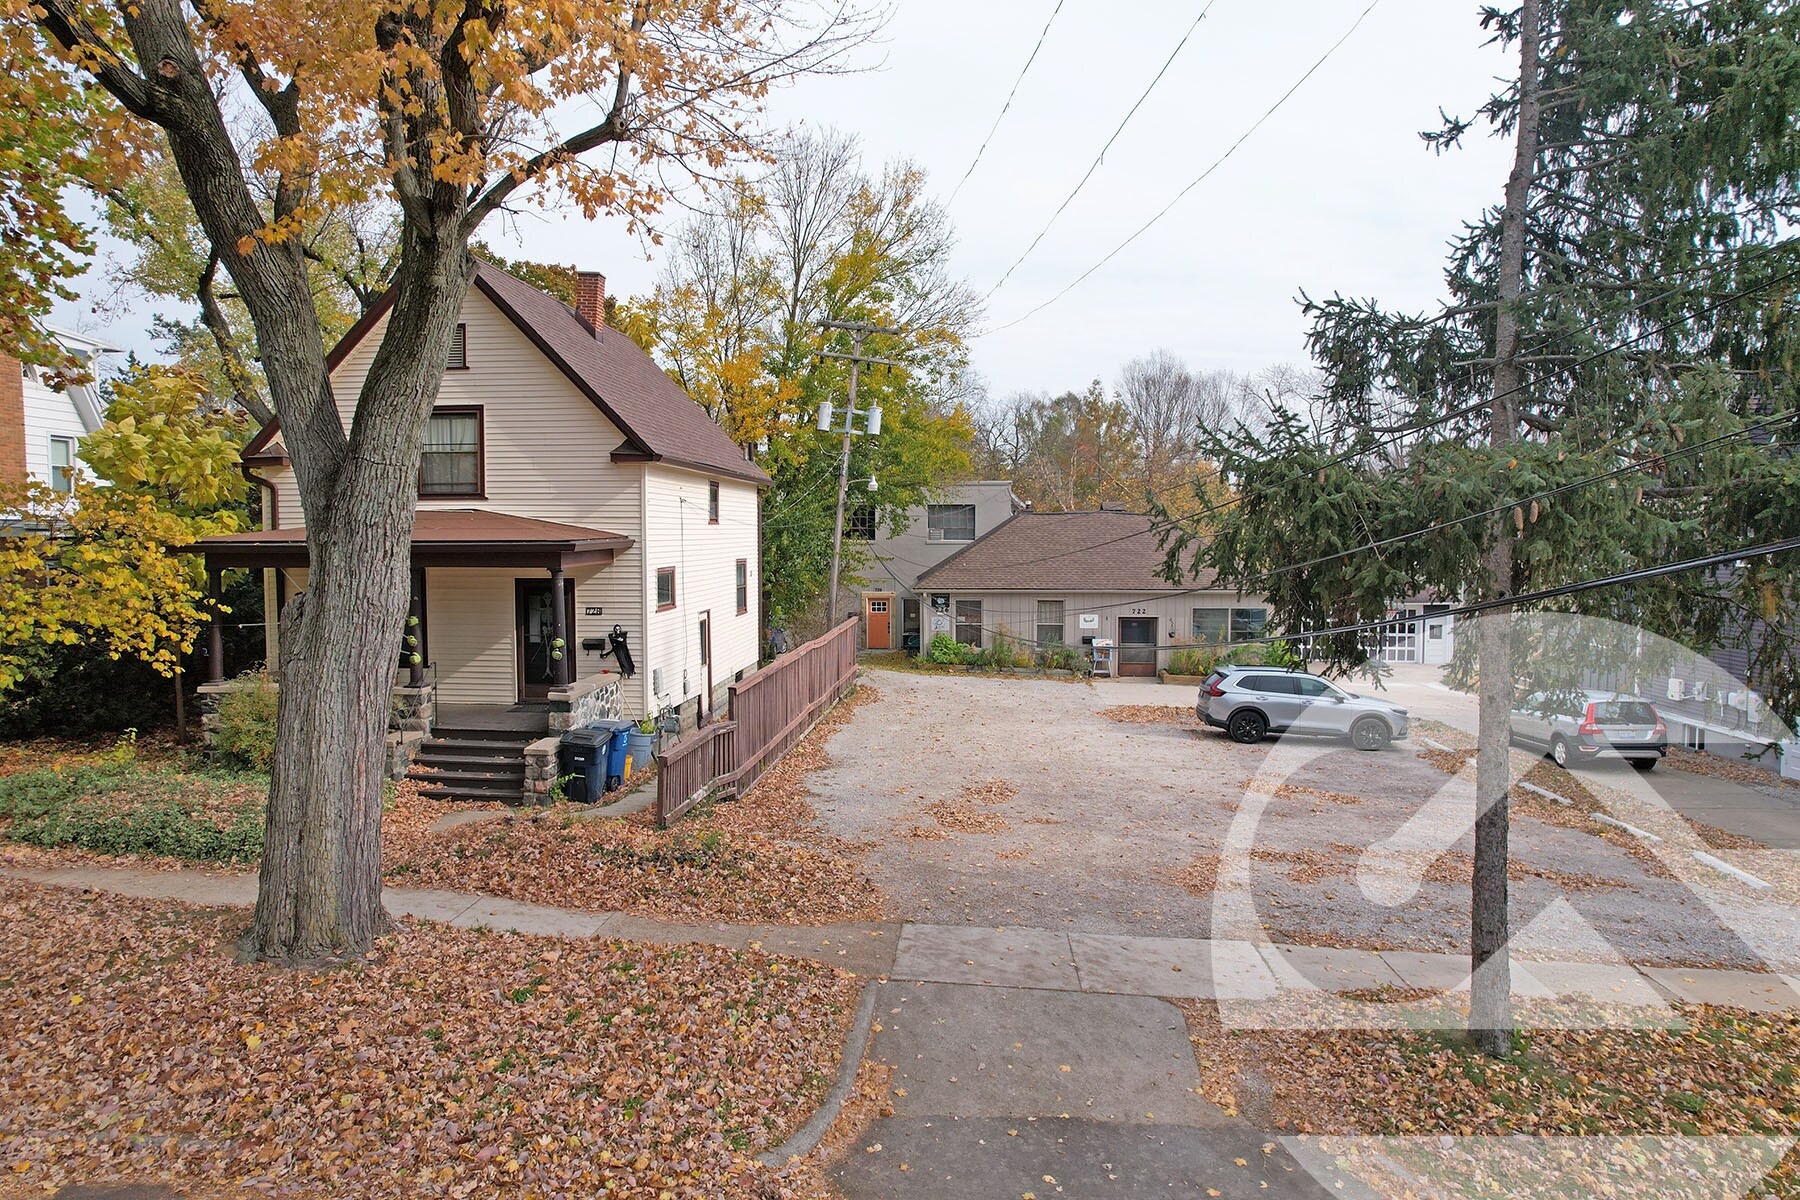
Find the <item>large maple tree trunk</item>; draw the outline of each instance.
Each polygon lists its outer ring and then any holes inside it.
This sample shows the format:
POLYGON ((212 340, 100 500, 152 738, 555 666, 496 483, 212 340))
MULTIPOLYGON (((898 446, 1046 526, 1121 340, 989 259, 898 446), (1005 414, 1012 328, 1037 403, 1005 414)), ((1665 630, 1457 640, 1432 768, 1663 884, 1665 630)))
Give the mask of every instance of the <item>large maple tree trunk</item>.
MULTIPOLYGON (((408 250, 381 346, 365 383, 344 453, 324 502, 303 492, 310 563, 307 589, 283 619, 278 732, 255 917, 244 947, 255 958, 299 962, 361 954, 389 924, 380 902, 380 838, 391 693, 410 592, 410 541, 417 497, 417 465, 424 431, 473 264, 460 242, 408 232, 408 250)), ((303 448, 286 432, 283 439, 298 468, 306 454, 326 455, 330 443, 303 448)))
MULTIPOLYGON (((1471 892, 1471 1038, 1483 1052, 1497 1056, 1511 1053, 1513 1024, 1509 946, 1510 930, 1508 873, 1510 764, 1509 731, 1513 689, 1510 609, 1503 607, 1487 611, 1477 622, 1478 728, 1475 846, 1471 892)), ((1518 359, 1520 334, 1517 305, 1522 289, 1528 203, 1537 154, 1539 115, 1538 94, 1539 0, 1524 0, 1520 16, 1520 88, 1514 164, 1507 186, 1501 228, 1490 444, 1498 452, 1515 439, 1519 394, 1524 382, 1518 359)), ((1513 593, 1514 553, 1510 515, 1496 520, 1483 559, 1486 599, 1501 599, 1513 593)))

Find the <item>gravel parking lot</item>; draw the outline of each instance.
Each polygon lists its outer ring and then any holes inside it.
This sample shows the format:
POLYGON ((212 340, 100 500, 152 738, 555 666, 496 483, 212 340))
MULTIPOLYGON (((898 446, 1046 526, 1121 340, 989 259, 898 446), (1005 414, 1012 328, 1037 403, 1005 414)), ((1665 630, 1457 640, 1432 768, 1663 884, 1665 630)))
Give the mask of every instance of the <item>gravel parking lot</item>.
MULTIPOLYGON (((870 843, 869 869, 901 918, 942 923, 1058 927, 1091 932, 1196 937, 1247 935, 1246 921, 1277 941, 1390 949, 1455 950, 1465 946, 1473 803, 1407 742, 1374 754, 1322 739, 1293 738, 1246 748, 1152 706, 1192 706, 1193 689, 1132 681, 1081 683, 875 671, 881 699, 862 708, 829 745, 832 763, 809 780, 824 832, 870 843), (1246 870, 1250 908, 1214 907, 1213 877, 1222 862, 1246 870), (1126 706, 1147 723, 1126 723, 1101 713, 1126 706)), ((1722 879, 1716 888, 1673 879, 1650 856, 1586 831, 1518 814, 1513 830, 1515 946, 1521 954, 1675 964, 1791 967, 1800 961, 1800 912, 1777 897, 1722 879)))

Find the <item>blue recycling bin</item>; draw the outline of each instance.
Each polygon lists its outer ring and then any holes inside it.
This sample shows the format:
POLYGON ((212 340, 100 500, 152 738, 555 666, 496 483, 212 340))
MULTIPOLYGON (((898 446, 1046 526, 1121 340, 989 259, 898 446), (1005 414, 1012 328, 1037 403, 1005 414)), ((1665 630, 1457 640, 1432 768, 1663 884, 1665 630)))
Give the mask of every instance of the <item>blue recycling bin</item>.
POLYGON ((620 786, 623 780, 629 732, 635 727, 632 721, 620 719, 603 719, 592 723, 592 728, 607 732, 610 736, 605 755, 605 785, 607 791, 620 786))

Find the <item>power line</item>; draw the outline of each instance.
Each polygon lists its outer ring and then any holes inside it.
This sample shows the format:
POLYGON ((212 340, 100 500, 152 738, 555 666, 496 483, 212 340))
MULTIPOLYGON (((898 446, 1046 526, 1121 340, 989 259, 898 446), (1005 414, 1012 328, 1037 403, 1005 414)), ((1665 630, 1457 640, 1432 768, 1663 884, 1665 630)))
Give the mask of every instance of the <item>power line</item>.
MULTIPOLYGON (((1489 407, 1494 400, 1521 393, 1534 384, 1535 379, 1493 396, 1485 397, 1435 418, 1411 422, 1365 445, 1359 445, 1330 456, 1303 471, 1205 507, 1195 513, 1170 519, 1159 526, 1155 522, 1139 531, 1051 555, 994 564, 998 567, 1028 565, 1079 554, 1172 528, 1223 511, 1347 461, 1392 444, 1405 437, 1453 421, 1489 407)), ((1565 371, 1579 368, 1763 290, 1800 278, 1800 267, 1763 282, 1740 289, 1715 302, 1593 352, 1560 368, 1565 371)), ((1222 477, 1222 472, 1215 471, 1195 483, 1222 477)), ((1646 307, 1654 299, 1632 307, 1646 307)))
MULTIPOLYGON (((1351 26, 1326 52, 1217 159, 1187 185, 1167 204, 1099 261, 1051 297, 1013 320, 975 336, 983 336, 1010 328, 1023 322, 1056 302, 1105 266, 1169 213, 1178 203, 1203 182, 1287 102, 1361 26, 1380 0, 1370 0, 1351 26)), ((999 290, 999 283, 987 295, 999 290)))
POLYGON ((987 293, 984 299, 996 293, 1039 244, 1100 167, 1106 154, 1159 83, 1200 24, 1205 19, 1216 0, 1208 0, 1207 4, 1195 18, 1158 71, 1119 123, 1076 185, 1068 194, 1025 249, 987 293))
POLYGON ((1063 7, 1065 0, 1057 0, 1056 5, 1042 29, 1031 52, 1013 83, 1004 103, 973 159, 946 202, 946 207, 954 203, 963 186, 975 171, 999 126, 1009 110, 1020 85, 1035 61, 1049 31, 1063 7))

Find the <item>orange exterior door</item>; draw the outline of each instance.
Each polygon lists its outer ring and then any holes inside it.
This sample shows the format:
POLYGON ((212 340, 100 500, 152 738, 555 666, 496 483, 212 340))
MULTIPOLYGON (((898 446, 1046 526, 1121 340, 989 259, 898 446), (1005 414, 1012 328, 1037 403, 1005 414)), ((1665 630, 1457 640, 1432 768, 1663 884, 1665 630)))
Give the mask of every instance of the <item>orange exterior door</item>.
POLYGON ((866 647, 871 650, 886 650, 892 648, 892 598, 887 596, 877 597, 865 597, 866 647))

